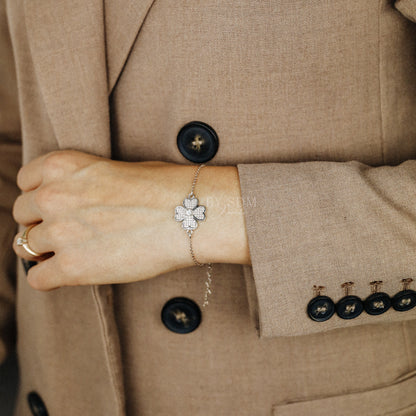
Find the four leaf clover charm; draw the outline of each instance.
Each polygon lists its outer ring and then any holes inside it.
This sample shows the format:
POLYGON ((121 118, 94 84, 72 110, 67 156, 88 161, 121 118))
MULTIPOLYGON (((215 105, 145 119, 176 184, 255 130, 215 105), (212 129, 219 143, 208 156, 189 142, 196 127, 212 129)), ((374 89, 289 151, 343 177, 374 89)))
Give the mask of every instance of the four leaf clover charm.
POLYGON ((194 195, 190 195, 183 200, 183 206, 177 206, 175 209, 175 220, 179 222, 180 220, 182 223, 182 228, 190 235, 196 229, 198 225, 197 221, 201 221, 205 219, 205 206, 198 206, 198 199, 193 196, 194 195))

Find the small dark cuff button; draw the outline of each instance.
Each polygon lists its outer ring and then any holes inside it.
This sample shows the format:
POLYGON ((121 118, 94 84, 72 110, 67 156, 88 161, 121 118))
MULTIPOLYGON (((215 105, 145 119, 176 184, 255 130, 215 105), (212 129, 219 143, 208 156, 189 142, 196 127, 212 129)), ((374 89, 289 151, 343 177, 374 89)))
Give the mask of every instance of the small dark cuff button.
POLYGON ((320 322, 326 321, 332 317, 335 311, 335 307, 334 303, 330 297, 322 295, 319 295, 312 299, 309 303, 307 307, 307 312, 310 318, 315 321, 320 322))
POLYGON ((212 159, 217 152, 219 145, 218 137, 214 129, 207 124, 199 121, 193 121, 188 123, 182 127, 177 136, 177 145, 179 150, 184 157, 190 161, 196 163, 203 163, 212 159))
POLYGON ((36 261, 30 261, 25 259, 21 259, 26 275, 27 274, 30 268, 38 264, 37 263, 36 261))
POLYGON ((161 318, 164 325, 173 332, 181 334, 186 334, 195 330, 199 325, 201 321, 201 311, 198 305, 193 301, 187 298, 181 297, 170 299, 163 307, 161 314, 161 318))
POLYGON ((391 306, 391 300, 388 294, 381 292, 377 292, 367 297, 364 302, 364 308, 367 313, 371 315, 379 315, 385 313, 391 306))
POLYGON ((413 278, 405 278, 401 280, 402 286, 402 290, 395 295, 392 300, 392 305, 395 310, 402 312, 410 310, 416 306, 416 292, 410 288, 410 286, 414 280, 413 278))
POLYGON ((33 416, 48 416, 48 412, 44 403, 38 393, 34 392, 30 392, 27 396, 28 403, 33 416))
POLYGON ((363 303, 359 297, 353 295, 349 295, 344 297, 337 302, 336 306, 336 310, 337 314, 340 318, 348 320, 349 319, 353 319, 359 316, 363 311, 364 307, 363 303))
POLYGON ((412 309, 416 306, 416 292, 413 290, 405 290, 398 292, 392 299, 392 305, 395 310, 401 312, 408 311, 412 309))

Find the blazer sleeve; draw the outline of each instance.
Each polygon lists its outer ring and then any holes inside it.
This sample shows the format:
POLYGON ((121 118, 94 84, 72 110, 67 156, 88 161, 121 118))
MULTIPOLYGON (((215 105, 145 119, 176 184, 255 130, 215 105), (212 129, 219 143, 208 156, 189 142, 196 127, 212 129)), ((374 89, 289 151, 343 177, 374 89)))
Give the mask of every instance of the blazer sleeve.
POLYGON ((16 184, 16 175, 21 162, 20 127, 14 63, 6 16, 5 2, 0 0, 0 242, 1 246, 0 255, 0 363, 4 361, 9 351, 14 348, 15 332, 15 278, 16 258, 12 248, 12 243, 16 230, 16 225, 12 217, 12 211, 13 203, 19 193, 16 184))
MULTIPOLYGON (((345 294, 341 286, 345 282, 354 282, 353 293, 364 301, 371 293, 370 281, 383 281, 381 291, 387 293, 391 298, 402 289, 402 279, 411 278, 415 280, 410 288, 416 291, 416 160, 409 160, 397 166, 372 167, 356 162, 322 162, 237 164, 252 266, 244 266, 249 304, 260 337, 303 335, 361 325, 416 319, 416 307, 403 313, 392 308, 379 315, 371 315, 365 312, 353 319, 342 319, 335 313, 330 319, 320 322, 312 320, 307 312, 309 302, 315 297, 313 285, 326 287, 323 295, 330 297, 335 305, 345 294)), ((416 2, 412 0, 398 0, 395 6, 404 15, 416 23, 416 2)))

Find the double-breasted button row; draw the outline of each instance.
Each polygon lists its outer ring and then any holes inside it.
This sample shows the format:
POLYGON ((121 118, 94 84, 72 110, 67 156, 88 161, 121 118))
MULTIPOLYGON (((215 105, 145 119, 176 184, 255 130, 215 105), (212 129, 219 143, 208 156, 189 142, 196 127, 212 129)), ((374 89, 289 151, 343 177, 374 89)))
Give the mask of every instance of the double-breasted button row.
MULTIPOLYGON (((177 137, 177 146, 181 154, 188 160, 194 163, 204 163, 212 159, 217 153, 219 146, 219 140, 216 132, 209 124, 199 121, 193 121, 184 125, 179 131, 177 137)), ((200 324, 202 315, 199 307, 193 300, 183 297, 177 297, 168 301, 163 307, 161 313, 161 319, 166 328, 175 333, 182 334, 186 334, 192 332, 197 329, 200 324)))
POLYGON ((395 311, 404 312, 413 309, 416 305, 416 291, 410 289, 410 285, 413 280, 410 278, 406 279, 402 279, 403 288, 391 298, 387 293, 380 291, 383 281, 375 281, 370 283, 373 292, 363 301, 357 296, 349 294, 354 284, 353 282, 346 282, 341 286, 345 291, 345 296, 336 303, 329 297, 322 294, 325 287, 321 286, 314 286, 315 297, 308 303, 307 310, 308 315, 313 321, 322 322, 328 320, 336 313, 340 318, 348 320, 356 318, 364 311, 370 315, 379 315, 384 313, 392 307, 395 311))

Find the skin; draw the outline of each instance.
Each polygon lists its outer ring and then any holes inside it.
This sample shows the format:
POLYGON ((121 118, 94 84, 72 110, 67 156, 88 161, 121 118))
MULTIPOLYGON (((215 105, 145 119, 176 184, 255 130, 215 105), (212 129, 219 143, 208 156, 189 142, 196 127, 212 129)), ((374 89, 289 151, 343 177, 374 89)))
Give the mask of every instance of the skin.
MULTIPOLYGON (((30 269, 27 276, 29 284, 35 289, 45 291, 67 286, 134 282, 152 278, 164 273, 194 265, 189 250, 189 240, 180 223, 174 220, 174 210, 189 193, 197 166, 154 161, 148 162, 119 162, 72 150, 52 152, 33 160, 21 168, 18 174, 17 183, 22 192, 15 202, 13 212, 16 222, 26 227, 32 224, 38 224, 29 231, 29 245, 36 252, 45 254, 35 258, 15 243, 22 232, 16 235, 13 245, 16 255, 29 260, 38 260, 38 264, 30 269)), ((205 166, 200 171, 194 192, 201 205, 206 205, 206 219, 200 222, 192 237, 194 251, 199 262, 250 264, 250 259, 242 205, 238 172, 236 166, 205 166)))

